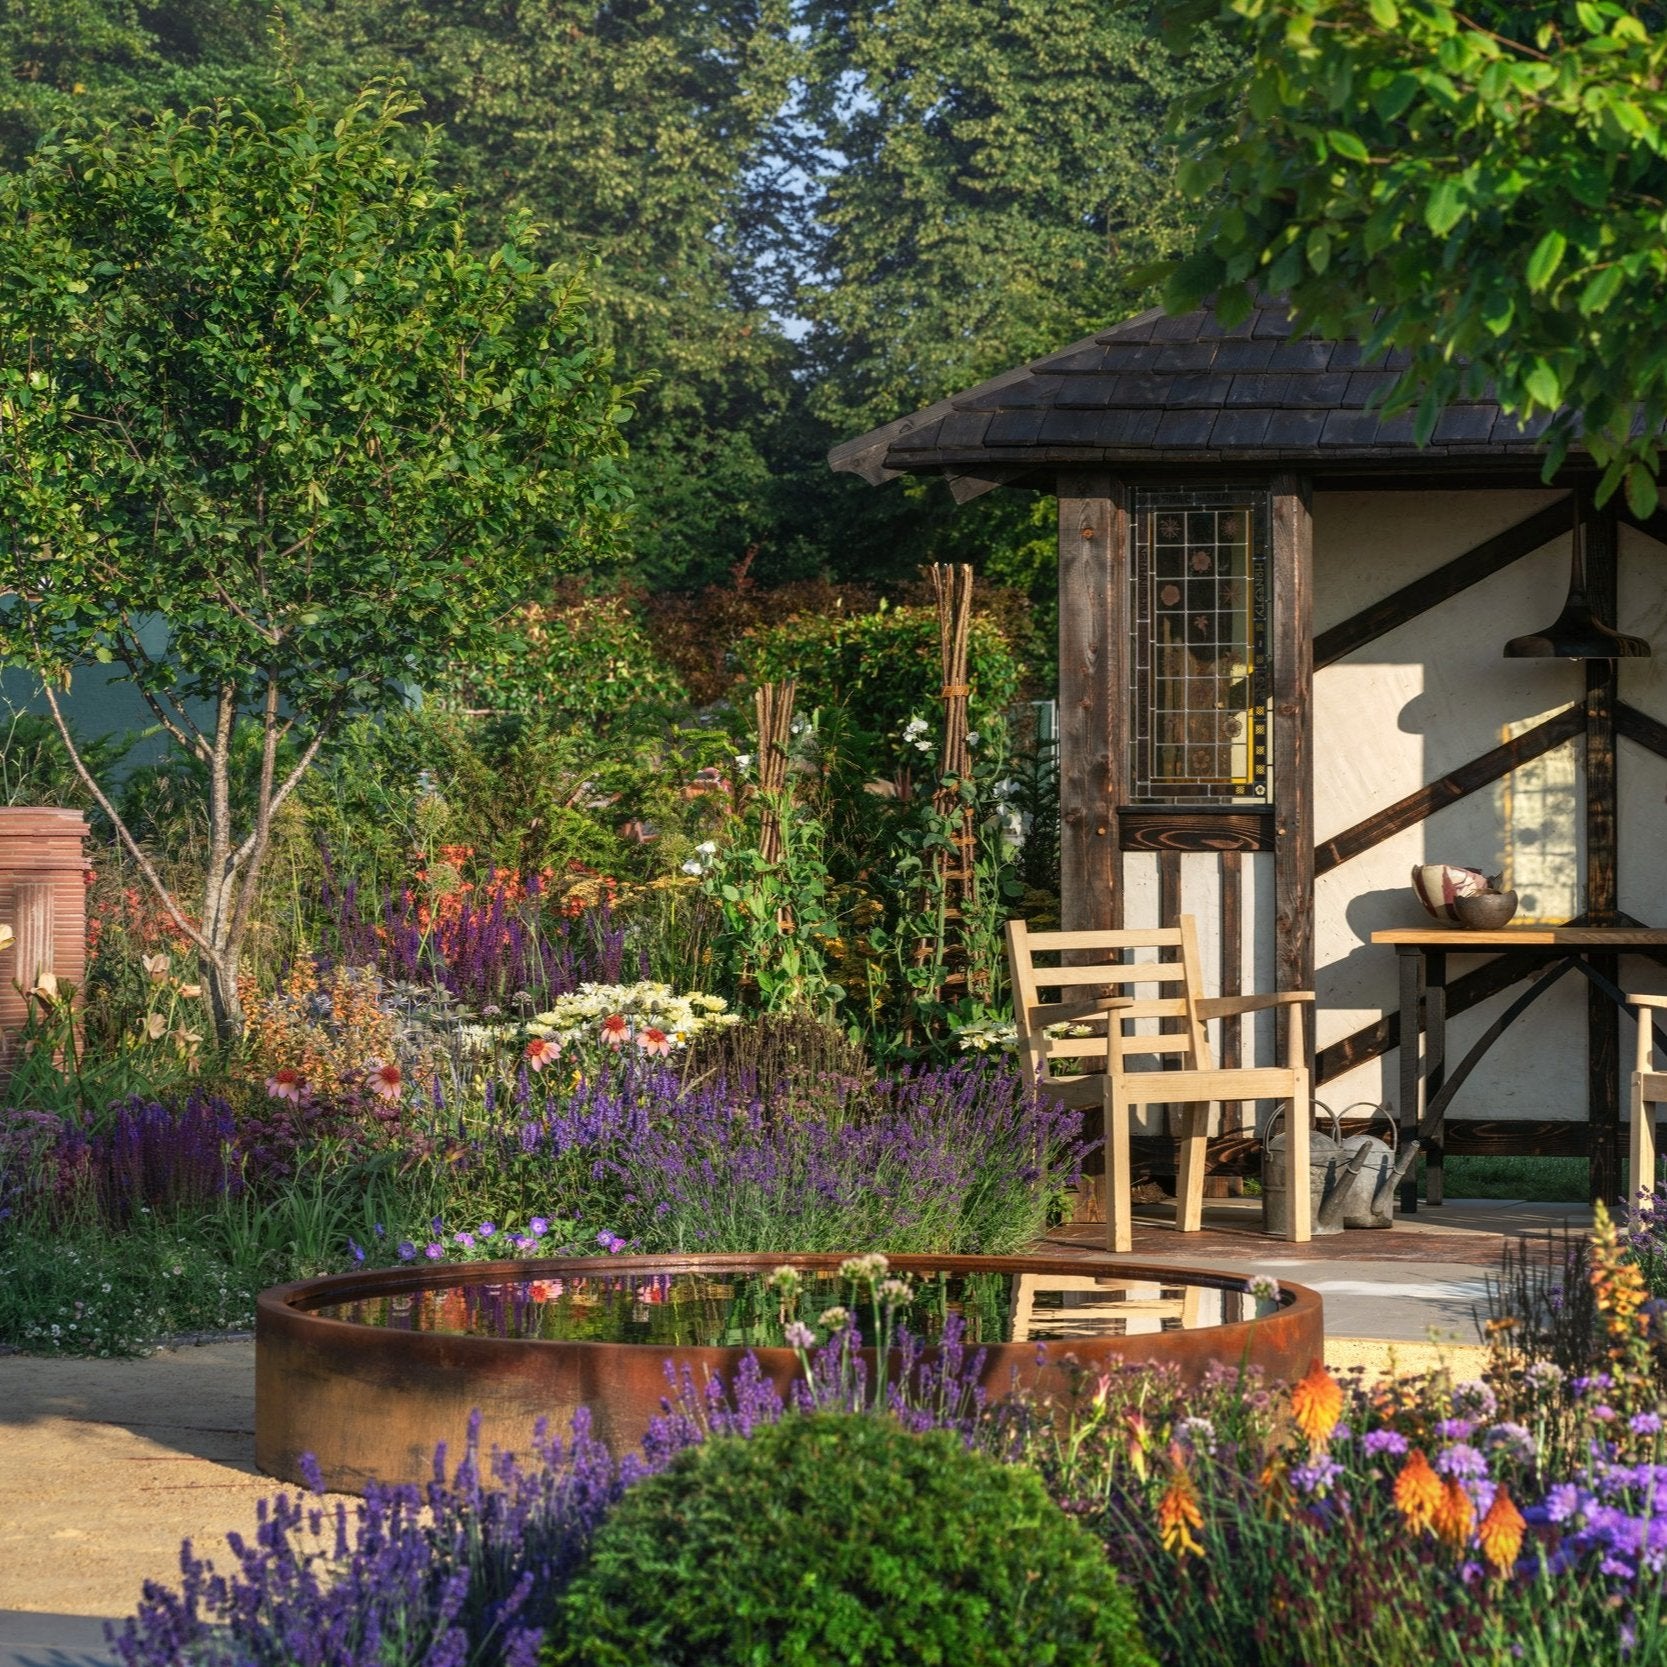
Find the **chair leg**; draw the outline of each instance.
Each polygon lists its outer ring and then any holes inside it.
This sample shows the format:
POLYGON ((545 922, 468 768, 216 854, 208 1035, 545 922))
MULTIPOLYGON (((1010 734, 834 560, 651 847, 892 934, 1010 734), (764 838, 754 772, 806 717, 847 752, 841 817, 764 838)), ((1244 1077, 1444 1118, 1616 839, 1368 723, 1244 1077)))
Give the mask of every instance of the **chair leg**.
POLYGON ((1130 1105, 1116 1095, 1109 1074, 1105 1093, 1105 1213, 1108 1249, 1113 1252, 1132 1251, 1132 1172, 1130 1142, 1130 1105))
POLYGON ((1196 1232, 1201 1229, 1203 1191, 1205 1175, 1209 1102, 1188 1105, 1183 1108, 1183 1134, 1177 1183, 1177 1227, 1182 1232, 1196 1232))
POLYGON ((1654 1133, 1654 1106, 1645 1100, 1640 1076, 1634 1074, 1631 1097, 1631 1123, 1629 1144, 1628 1203, 1635 1203, 1640 1192, 1654 1192, 1656 1184, 1656 1159, 1654 1133))
POLYGON ((1308 1072, 1299 1069, 1293 1075, 1293 1087, 1286 1127, 1286 1181, 1289 1204, 1289 1229, 1287 1237, 1292 1242, 1308 1242, 1311 1237, 1310 1136, 1312 1115, 1308 1072))

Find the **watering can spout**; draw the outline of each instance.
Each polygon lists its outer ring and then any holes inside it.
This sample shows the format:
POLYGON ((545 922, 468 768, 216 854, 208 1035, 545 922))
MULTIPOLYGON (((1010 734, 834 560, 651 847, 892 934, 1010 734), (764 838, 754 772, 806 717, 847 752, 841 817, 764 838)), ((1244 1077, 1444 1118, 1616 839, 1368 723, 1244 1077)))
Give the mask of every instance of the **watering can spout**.
POLYGON ((1356 1149, 1331 1187, 1320 1207, 1316 1224, 1323 1229, 1335 1228, 1342 1220, 1348 1204, 1349 1184, 1362 1169, 1369 1155, 1369 1150, 1363 1146, 1356 1149))
POLYGON ((1394 1165, 1383 1177, 1374 1196, 1372 1207, 1374 1215, 1390 1216, 1395 1196, 1399 1187, 1421 1150, 1421 1143, 1411 1139, 1398 1153, 1394 1165))

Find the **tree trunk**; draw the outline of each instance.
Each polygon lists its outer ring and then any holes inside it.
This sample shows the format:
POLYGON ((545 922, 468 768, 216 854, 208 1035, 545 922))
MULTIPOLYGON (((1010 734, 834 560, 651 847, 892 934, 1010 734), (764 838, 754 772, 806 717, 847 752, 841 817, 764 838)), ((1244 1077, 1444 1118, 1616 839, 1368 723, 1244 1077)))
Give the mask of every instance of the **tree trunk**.
POLYGON ((199 955, 200 975, 218 1038, 223 1042, 234 1042, 240 1038, 244 1024, 244 1015, 237 985, 240 962, 240 946, 226 946, 216 959, 204 954, 199 955))

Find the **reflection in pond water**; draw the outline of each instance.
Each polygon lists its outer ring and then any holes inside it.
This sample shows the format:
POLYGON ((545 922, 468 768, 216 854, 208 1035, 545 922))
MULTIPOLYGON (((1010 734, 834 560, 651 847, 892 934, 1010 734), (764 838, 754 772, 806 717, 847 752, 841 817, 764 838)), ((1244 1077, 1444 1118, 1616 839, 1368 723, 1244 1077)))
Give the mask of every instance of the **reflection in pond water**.
MULTIPOLYGON (((500 1338, 645 1344, 663 1347, 782 1347, 784 1325, 797 1320, 825 1336, 824 1312, 848 1307, 866 1336, 878 1334, 869 1289, 833 1271, 805 1270, 789 1304, 765 1273, 574 1272, 567 1269, 525 1279, 466 1282, 365 1297, 316 1308, 318 1316, 387 1329, 500 1338)), ((961 1316, 969 1344, 1066 1340, 1196 1329, 1260 1318, 1277 1310, 1279 1299, 1195 1283, 1138 1281, 1117 1273, 961 1273, 927 1270, 908 1275, 909 1298, 896 1307, 894 1321, 933 1342, 950 1314, 961 1316)))

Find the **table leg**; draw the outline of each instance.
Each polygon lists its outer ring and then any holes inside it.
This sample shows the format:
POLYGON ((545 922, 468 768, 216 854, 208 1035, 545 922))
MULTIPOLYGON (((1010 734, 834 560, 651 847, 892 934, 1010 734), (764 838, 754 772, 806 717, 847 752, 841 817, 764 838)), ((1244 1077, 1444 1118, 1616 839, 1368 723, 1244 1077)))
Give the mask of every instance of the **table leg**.
MULTIPOLYGON (((1620 1106, 1620 1010, 1605 991, 1588 982, 1588 1072, 1589 1196, 1612 1204, 1622 1197, 1620 1106)), ((1610 953, 1590 955, 1588 963, 1614 987, 1619 979, 1619 957, 1610 953)))
MULTIPOLYGON (((1398 945, 1399 999, 1400 1126, 1402 1143, 1415 1138, 1420 1115, 1421 1048, 1420 1043, 1420 1015, 1424 983, 1422 954, 1415 945, 1398 945)), ((1399 1206, 1404 1213, 1415 1213, 1417 1209, 1416 1181, 1409 1171, 1400 1188, 1399 1206)))
MULTIPOLYGON (((1431 950, 1426 962, 1424 1091, 1432 1099, 1444 1084, 1446 1075, 1445 1044, 1447 957, 1445 950, 1431 950)), ((1442 1205, 1444 1198, 1444 1113, 1426 1147, 1426 1203, 1433 1206, 1442 1205)))

